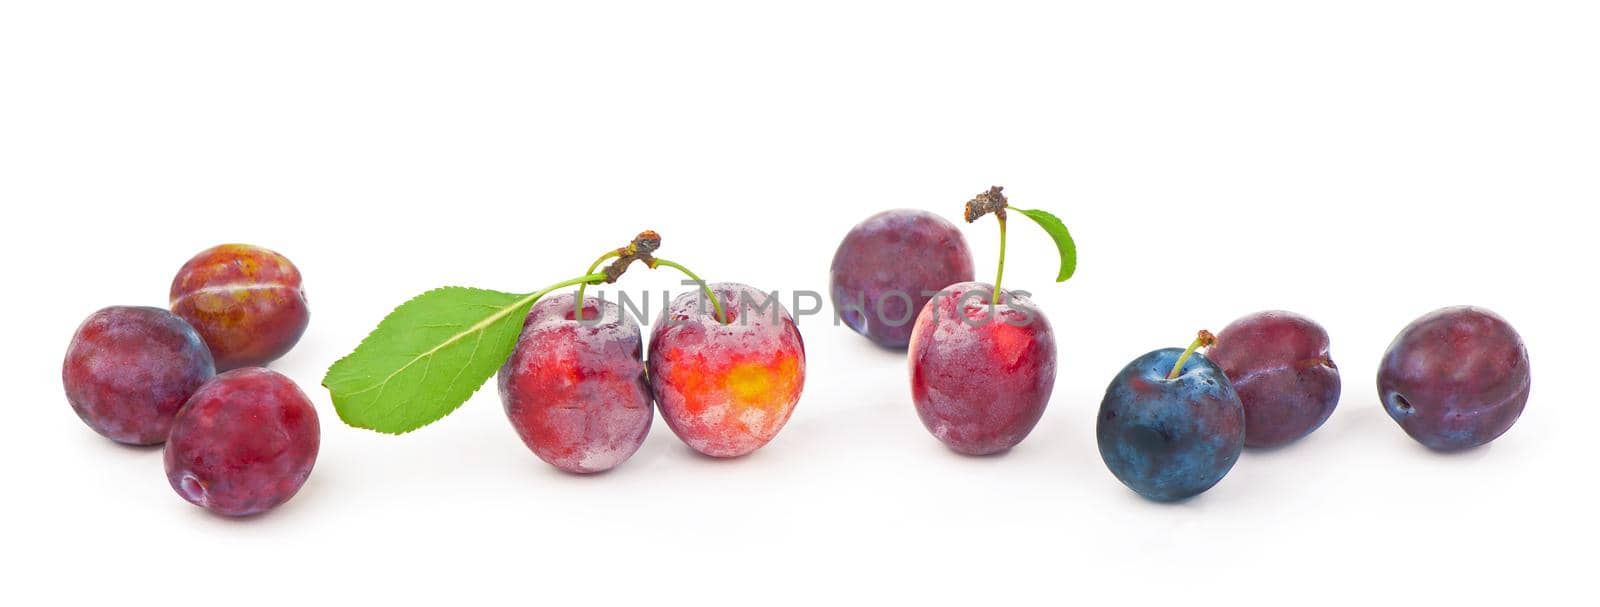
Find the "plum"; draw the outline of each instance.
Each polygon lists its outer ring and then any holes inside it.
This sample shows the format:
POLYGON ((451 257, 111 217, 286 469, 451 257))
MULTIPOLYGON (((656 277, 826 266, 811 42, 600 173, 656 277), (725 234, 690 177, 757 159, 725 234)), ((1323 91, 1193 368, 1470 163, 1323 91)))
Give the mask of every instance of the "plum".
POLYGON ((195 327, 211 350, 219 370, 264 365, 286 354, 302 336, 310 319, 299 271, 287 258, 273 251, 249 245, 227 244, 203 251, 187 262, 174 278, 170 291, 171 310, 195 327))
POLYGON ((290 499, 308 478, 317 458, 321 436, 317 413, 305 394, 287 377, 265 368, 244 368, 221 373, 192 396, 177 415, 164 454, 165 473, 172 487, 187 501, 226 516, 246 516, 270 510, 290 499))
POLYGON ((835 309, 845 324, 880 346, 895 349, 907 348, 915 317, 932 297, 932 293, 949 285, 974 280, 973 260, 966 241, 955 225, 932 213, 900 208, 875 214, 853 228, 837 247, 831 266, 830 295, 835 309))
POLYGON ((1381 362, 1377 382, 1380 399, 1388 414, 1414 439, 1435 450, 1450 451, 1466 449, 1487 443, 1505 433, 1518 419, 1526 406, 1531 384, 1528 353, 1519 334, 1504 319, 1489 310, 1467 306, 1443 308, 1420 317, 1402 330, 1388 348, 1381 362))
POLYGON ((1266 311, 1245 316, 1231 323, 1216 336, 1218 342, 1206 352, 1206 357, 1220 366, 1238 394, 1245 411, 1245 446, 1250 447, 1276 447, 1298 440, 1320 427, 1335 410, 1341 391, 1340 374, 1329 353, 1329 337, 1325 330, 1309 318, 1287 311, 1266 311))
POLYGON ((215 374, 212 356, 196 330, 178 316, 160 308, 115 306, 96 311, 82 323, 71 340, 63 365, 62 378, 68 401, 82 420, 97 432, 117 442, 138 445, 151 445, 166 442, 174 417, 189 397, 215 374))
POLYGON ((726 323, 717 317, 715 308, 699 289, 678 296, 653 325, 647 370, 663 418, 670 429, 694 450, 711 457, 738 457, 754 451, 772 440, 792 414, 804 386, 806 360, 803 341, 792 317, 773 295, 739 283, 714 283, 709 286, 726 314, 726 323))
POLYGON ((1000 304, 991 306, 992 285, 967 281, 947 287, 922 309, 914 326, 908 355, 913 399, 919 418, 933 435, 955 451, 973 456, 1004 452, 1022 441, 1040 420, 1052 392, 1056 373, 1056 345, 1053 331, 1047 319, 1028 297, 1002 290, 1000 304))
POLYGON ((630 458, 644 442, 653 418, 652 397, 642 358, 642 338, 639 326, 614 303, 585 297, 581 322, 575 312, 575 295, 563 294, 543 299, 532 308, 512 355, 499 372, 498 389, 507 415, 520 438, 539 458, 561 470, 574 473, 591 473, 609 470, 630 458))
POLYGON ((1222 369, 1206 357, 1193 351, 1211 336, 1205 333, 1189 350, 1170 348, 1152 351, 1127 364, 1109 384, 1099 410, 1096 432, 1101 457, 1114 476, 1135 492, 1153 501, 1170 502, 1189 498, 1210 489, 1230 471, 1244 448, 1245 413, 1240 399, 1222 369))

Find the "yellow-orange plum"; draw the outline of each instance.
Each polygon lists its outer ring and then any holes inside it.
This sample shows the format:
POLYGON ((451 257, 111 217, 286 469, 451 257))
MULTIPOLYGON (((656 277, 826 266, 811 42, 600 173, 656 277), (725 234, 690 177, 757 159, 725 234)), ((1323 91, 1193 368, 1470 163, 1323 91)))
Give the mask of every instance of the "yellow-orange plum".
POLYGON ((735 282, 709 285, 728 316, 724 324, 702 291, 697 290, 677 297, 658 319, 653 328, 648 365, 650 381, 662 415, 669 428, 694 450, 713 457, 736 457, 750 453, 769 442, 787 422, 802 392, 805 375, 805 354, 801 336, 790 313, 771 295, 735 282))

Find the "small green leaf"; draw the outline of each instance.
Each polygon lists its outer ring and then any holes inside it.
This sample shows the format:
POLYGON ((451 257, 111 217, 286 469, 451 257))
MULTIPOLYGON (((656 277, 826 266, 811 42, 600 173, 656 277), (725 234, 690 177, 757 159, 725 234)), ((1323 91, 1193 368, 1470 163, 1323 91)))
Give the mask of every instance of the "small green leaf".
POLYGON ((399 306, 372 331, 351 354, 331 365, 322 383, 329 389, 338 415, 348 425, 396 435, 411 431, 444 417, 462 404, 501 367, 514 348, 525 318, 538 294, 532 296, 461 287, 446 287, 429 291, 399 306))
POLYGON ((1066 281, 1074 274, 1076 265, 1076 250, 1074 241, 1068 230, 1062 221, 1051 213, 1041 210, 1029 210, 1013 208, 1008 210, 1020 213, 1028 217, 1041 226, 1053 239, 1059 251, 1061 264, 1056 282, 1066 281))

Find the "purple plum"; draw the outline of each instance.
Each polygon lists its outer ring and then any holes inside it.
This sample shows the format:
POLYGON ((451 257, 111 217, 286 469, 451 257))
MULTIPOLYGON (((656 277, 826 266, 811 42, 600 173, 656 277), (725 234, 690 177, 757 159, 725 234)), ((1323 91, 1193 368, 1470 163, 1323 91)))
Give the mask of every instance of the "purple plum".
POLYGON ((265 368, 243 368, 219 374, 195 393, 177 415, 163 458, 169 484, 187 501, 226 516, 246 516, 270 510, 292 498, 311 474, 320 445, 320 428, 317 413, 306 395, 289 378, 265 368))
POLYGON ((62 377, 67 399, 80 418, 97 432, 119 443, 150 446, 166 441, 175 415, 187 400, 215 374, 212 356, 197 331, 176 315, 160 308, 119 306, 102 309, 87 317, 72 338, 63 364, 62 377))
POLYGON ((1340 374, 1329 353, 1329 336, 1320 325, 1301 315, 1283 311, 1265 311, 1245 316, 1228 325, 1216 337, 1218 342, 1205 353, 1207 357, 1219 366, 1230 380, 1243 405, 1245 416, 1245 445, 1251 447, 1276 447, 1298 440, 1320 427, 1335 410, 1341 391, 1340 374))
POLYGON ((935 214, 918 210, 900 209, 876 214, 854 227, 841 242, 832 261, 830 288, 832 303, 843 322, 878 345, 894 349, 907 348, 915 318, 935 292, 950 285, 973 280, 975 267, 966 241, 956 226, 935 214))
POLYGON ((1442 451, 1462 450, 1490 442, 1506 432, 1516 422, 1526 406, 1531 384, 1528 353, 1520 336, 1503 318, 1483 308, 1460 306, 1436 310, 1410 323, 1393 341, 1383 357, 1378 375, 1378 391, 1385 410, 1410 436, 1430 448, 1442 451))
POLYGON ((642 359, 643 343, 639 326, 614 303, 586 296, 581 321, 577 319, 574 294, 562 294, 539 301, 531 310, 515 349, 499 373, 498 386, 505 412, 521 439, 539 458, 561 470, 574 473, 593 473, 608 470, 629 459, 645 441, 653 416, 653 400, 642 359))

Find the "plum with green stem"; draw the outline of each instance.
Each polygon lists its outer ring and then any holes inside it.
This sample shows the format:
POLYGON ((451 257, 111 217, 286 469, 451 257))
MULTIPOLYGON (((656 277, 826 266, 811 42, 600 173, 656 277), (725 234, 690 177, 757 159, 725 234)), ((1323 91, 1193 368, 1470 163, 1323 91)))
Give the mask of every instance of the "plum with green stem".
POLYGON ((653 415, 653 399, 646 379, 640 328, 614 303, 588 297, 579 308, 574 295, 564 294, 544 299, 533 306, 516 347, 497 376, 499 391, 506 413, 518 435, 539 458, 561 470, 580 474, 606 471, 626 461, 639 449, 648 433, 653 415))
POLYGON ((747 455, 771 441, 791 417, 804 386, 806 362, 803 340, 791 314, 769 293, 738 283, 703 284, 702 289, 680 295, 659 316, 652 330, 649 360, 650 380, 664 420, 672 431, 694 450, 712 457, 726 458, 747 455))
MULTIPOLYGON (((635 260, 653 268, 665 266, 683 271, 698 283, 700 279, 681 264, 653 256, 661 242, 659 234, 645 230, 628 245, 603 254, 590 265, 585 276, 601 276, 604 280, 579 282, 576 295, 560 295, 534 304, 515 348, 499 373, 499 392, 509 420, 526 445, 539 457, 562 471, 582 474, 608 471, 630 458, 645 440, 653 417, 654 392, 646 374, 640 328, 614 303, 583 295, 591 282, 614 283, 635 260), (613 260, 603 271, 599 267, 608 260, 613 260)), ((717 317, 723 317, 719 303, 717 317)), ((674 418, 666 414, 670 425, 674 418)))
POLYGON ((695 451, 713 457, 728 458, 746 455, 770 442, 790 418, 804 385, 805 359, 803 342, 794 320, 772 295, 737 283, 708 284, 682 264, 650 255, 660 238, 655 235, 643 252, 626 248, 604 254, 591 265, 591 271, 610 258, 618 258, 610 267, 625 266, 637 258, 653 269, 664 266, 682 271, 700 289, 678 296, 658 318, 652 330, 648 368, 651 388, 668 428, 695 451))
POLYGON ((1244 449, 1245 411, 1237 393, 1220 367, 1196 350, 1216 342, 1210 333, 1203 331, 1187 349, 1169 348, 1149 352, 1126 365, 1109 384, 1099 410, 1096 433, 1100 454, 1111 473, 1130 489, 1151 500, 1165 502, 1183 500, 1209 490, 1229 472, 1244 449))
POLYGON ((1012 208, 999 187, 994 187, 966 203, 965 218, 969 223, 991 213, 999 221, 1001 237, 999 261, 994 284, 965 282, 947 286, 921 310, 913 327, 908 354, 912 397, 918 415, 928 431, 954 451, 970 455, 987 455, 1005 451, 1020 443, 1040 420, 1051 396, 1056 374, 1056 338, 1047 318, 1025 293, 1007 291, 1001 287, 1005 262, 1006 220, 1010 211, 1024 215, 1041 225, 1056 243, 1062 262, 1057 282, 1069 279, 1075 269, 1077 251, 1062 221, 1047 212, 1012 208))

